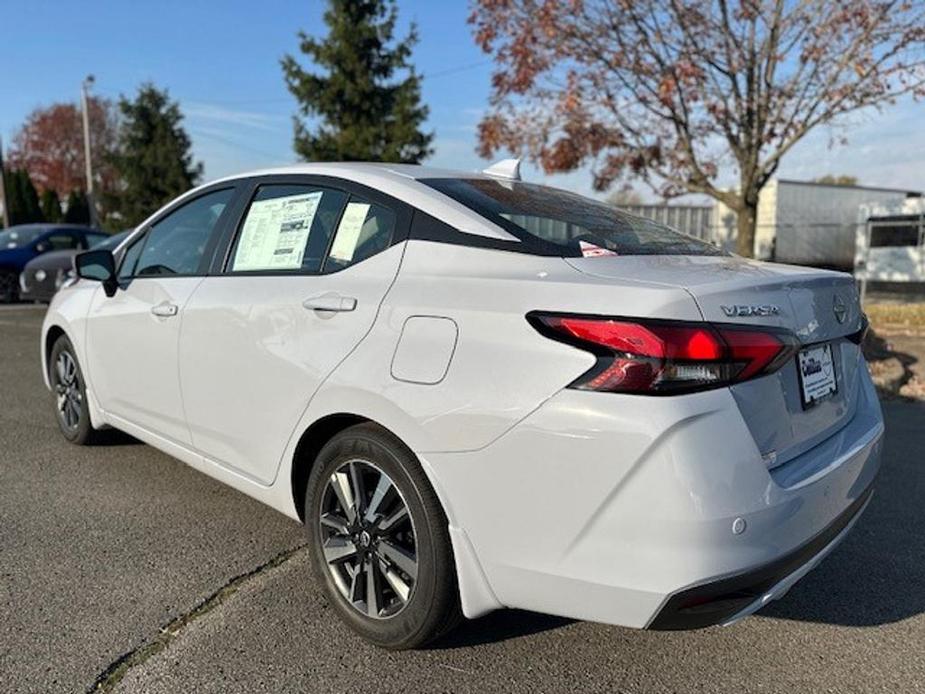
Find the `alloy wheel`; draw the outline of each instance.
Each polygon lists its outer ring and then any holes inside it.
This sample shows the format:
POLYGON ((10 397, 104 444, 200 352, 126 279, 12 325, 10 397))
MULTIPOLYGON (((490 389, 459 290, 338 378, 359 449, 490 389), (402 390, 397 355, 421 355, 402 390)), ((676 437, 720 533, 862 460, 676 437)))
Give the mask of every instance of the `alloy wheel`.
POLYGON ((69 351, 64 350, 58 355, 55 365, 55 381, 54 385, 57 403, 57 414, 67 429, 76 429, 80 422, 82 399, 79 376, 76 361, 69 351))
POLYGON ((418 571, 417 547, 413 522, 407 503, 391 478, 375 464, 366 460, 354 459, 341 464, 326 481, 320 512, 321 547, 327 567, 340 593, 357 611, 370 618, 381 619, 395 616, 407 605, 413 593, 418 571))

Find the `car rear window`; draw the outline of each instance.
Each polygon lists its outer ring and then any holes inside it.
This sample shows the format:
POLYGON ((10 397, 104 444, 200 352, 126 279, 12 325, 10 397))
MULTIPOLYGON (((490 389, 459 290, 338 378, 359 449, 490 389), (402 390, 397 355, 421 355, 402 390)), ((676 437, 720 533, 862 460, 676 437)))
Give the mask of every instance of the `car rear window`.
POLYGON ((727 255, 723 251, 705 242, 650 220, 623 212, 603 203, 566 191, 529 183, 478 178, 467 179, 433 178, 420 181, 450 197, 509 232, 522 241, 541 249, 544 255, 552 251, 567 257, 606 255, 727 255))

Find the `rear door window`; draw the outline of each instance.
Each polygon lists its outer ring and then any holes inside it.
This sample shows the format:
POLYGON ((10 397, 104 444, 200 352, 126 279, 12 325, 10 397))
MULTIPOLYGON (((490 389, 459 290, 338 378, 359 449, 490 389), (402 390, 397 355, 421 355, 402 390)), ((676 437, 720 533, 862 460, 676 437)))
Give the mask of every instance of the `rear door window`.
POLYGON ((229 272, 296 273, 316 273, 320 271, 332 236, 344 210, 348 195, 343 191, 311 185, 269 184, 259 187, 249 205, 239 229, 227 268, 229 272))
POLYGON ((325 272, 332 272, 340 270, 360 262, 390 247, 396 224, 395 212, 384 206, 369 202, 357 196, 352 196, 338 223, 337 228, 324 268, 325 272))

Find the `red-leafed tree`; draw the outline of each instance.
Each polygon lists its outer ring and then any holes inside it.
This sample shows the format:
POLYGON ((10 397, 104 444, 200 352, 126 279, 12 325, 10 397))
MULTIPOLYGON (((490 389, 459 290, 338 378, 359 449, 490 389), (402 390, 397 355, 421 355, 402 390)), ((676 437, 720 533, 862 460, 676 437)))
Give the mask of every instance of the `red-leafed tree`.
POLYGON ((789 150, 809 132, 822 125, 841 125, 851 113, 887 105, 906 94, 925 95, 925 2, 917 1, 829 0, 477 0, 470 19, 478 44, 496 60, 489 111, 479 125, 480 154, 488 157, 501 148, 528 155, 549 172, 568 171, 590 162, 597 190, 631 176, 640 177, 666 198, 689 192, 707 194, 738 212, 738 252, 753 256, 756 212, 759 193, 789 150), (739 181, 737 190, 723 189, 716 181, 720 171, 733 169, 739 181))
MULTIPOLYGON (((41 191, 54 190, 60 198, 66 198, 73 190, 86 190, 82 113, 74 103, 57 103, 50 106, 34 110, 13 138, 9 154, 10 167, 26 169, 33 182, 41 191)), ((111 161, 117 142, 117 117, 114 105, 108 100, 92 97, 89 101, 89 115, 91 150, 95 188, 102 193, 113 189, 118 179, 118 174, 111 161)))

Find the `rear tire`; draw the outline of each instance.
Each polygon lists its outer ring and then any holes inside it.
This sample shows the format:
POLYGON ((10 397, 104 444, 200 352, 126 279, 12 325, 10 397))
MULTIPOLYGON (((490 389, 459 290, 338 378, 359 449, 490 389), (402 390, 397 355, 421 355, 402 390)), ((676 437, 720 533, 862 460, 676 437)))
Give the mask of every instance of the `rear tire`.
POLYGON ((48 367, 56 408, 56 420, 63 436, 70 442, 79 445, 93 444, 100 433, 92 427, 90 418, 84 378, 72 344, 66 336, 61 335, 55 342, 51 350, 48 367))
POLYGON ((455 569, 446 516, 416 457, 397 438, 373 423, 352 426, 333 437, 321 450, 307 482, 304 510, 314 573, 322 581, 329 600, 344 622, 368 641, 388 649, 405 649, 421 647, 451 630, 461 618, 455 569))

